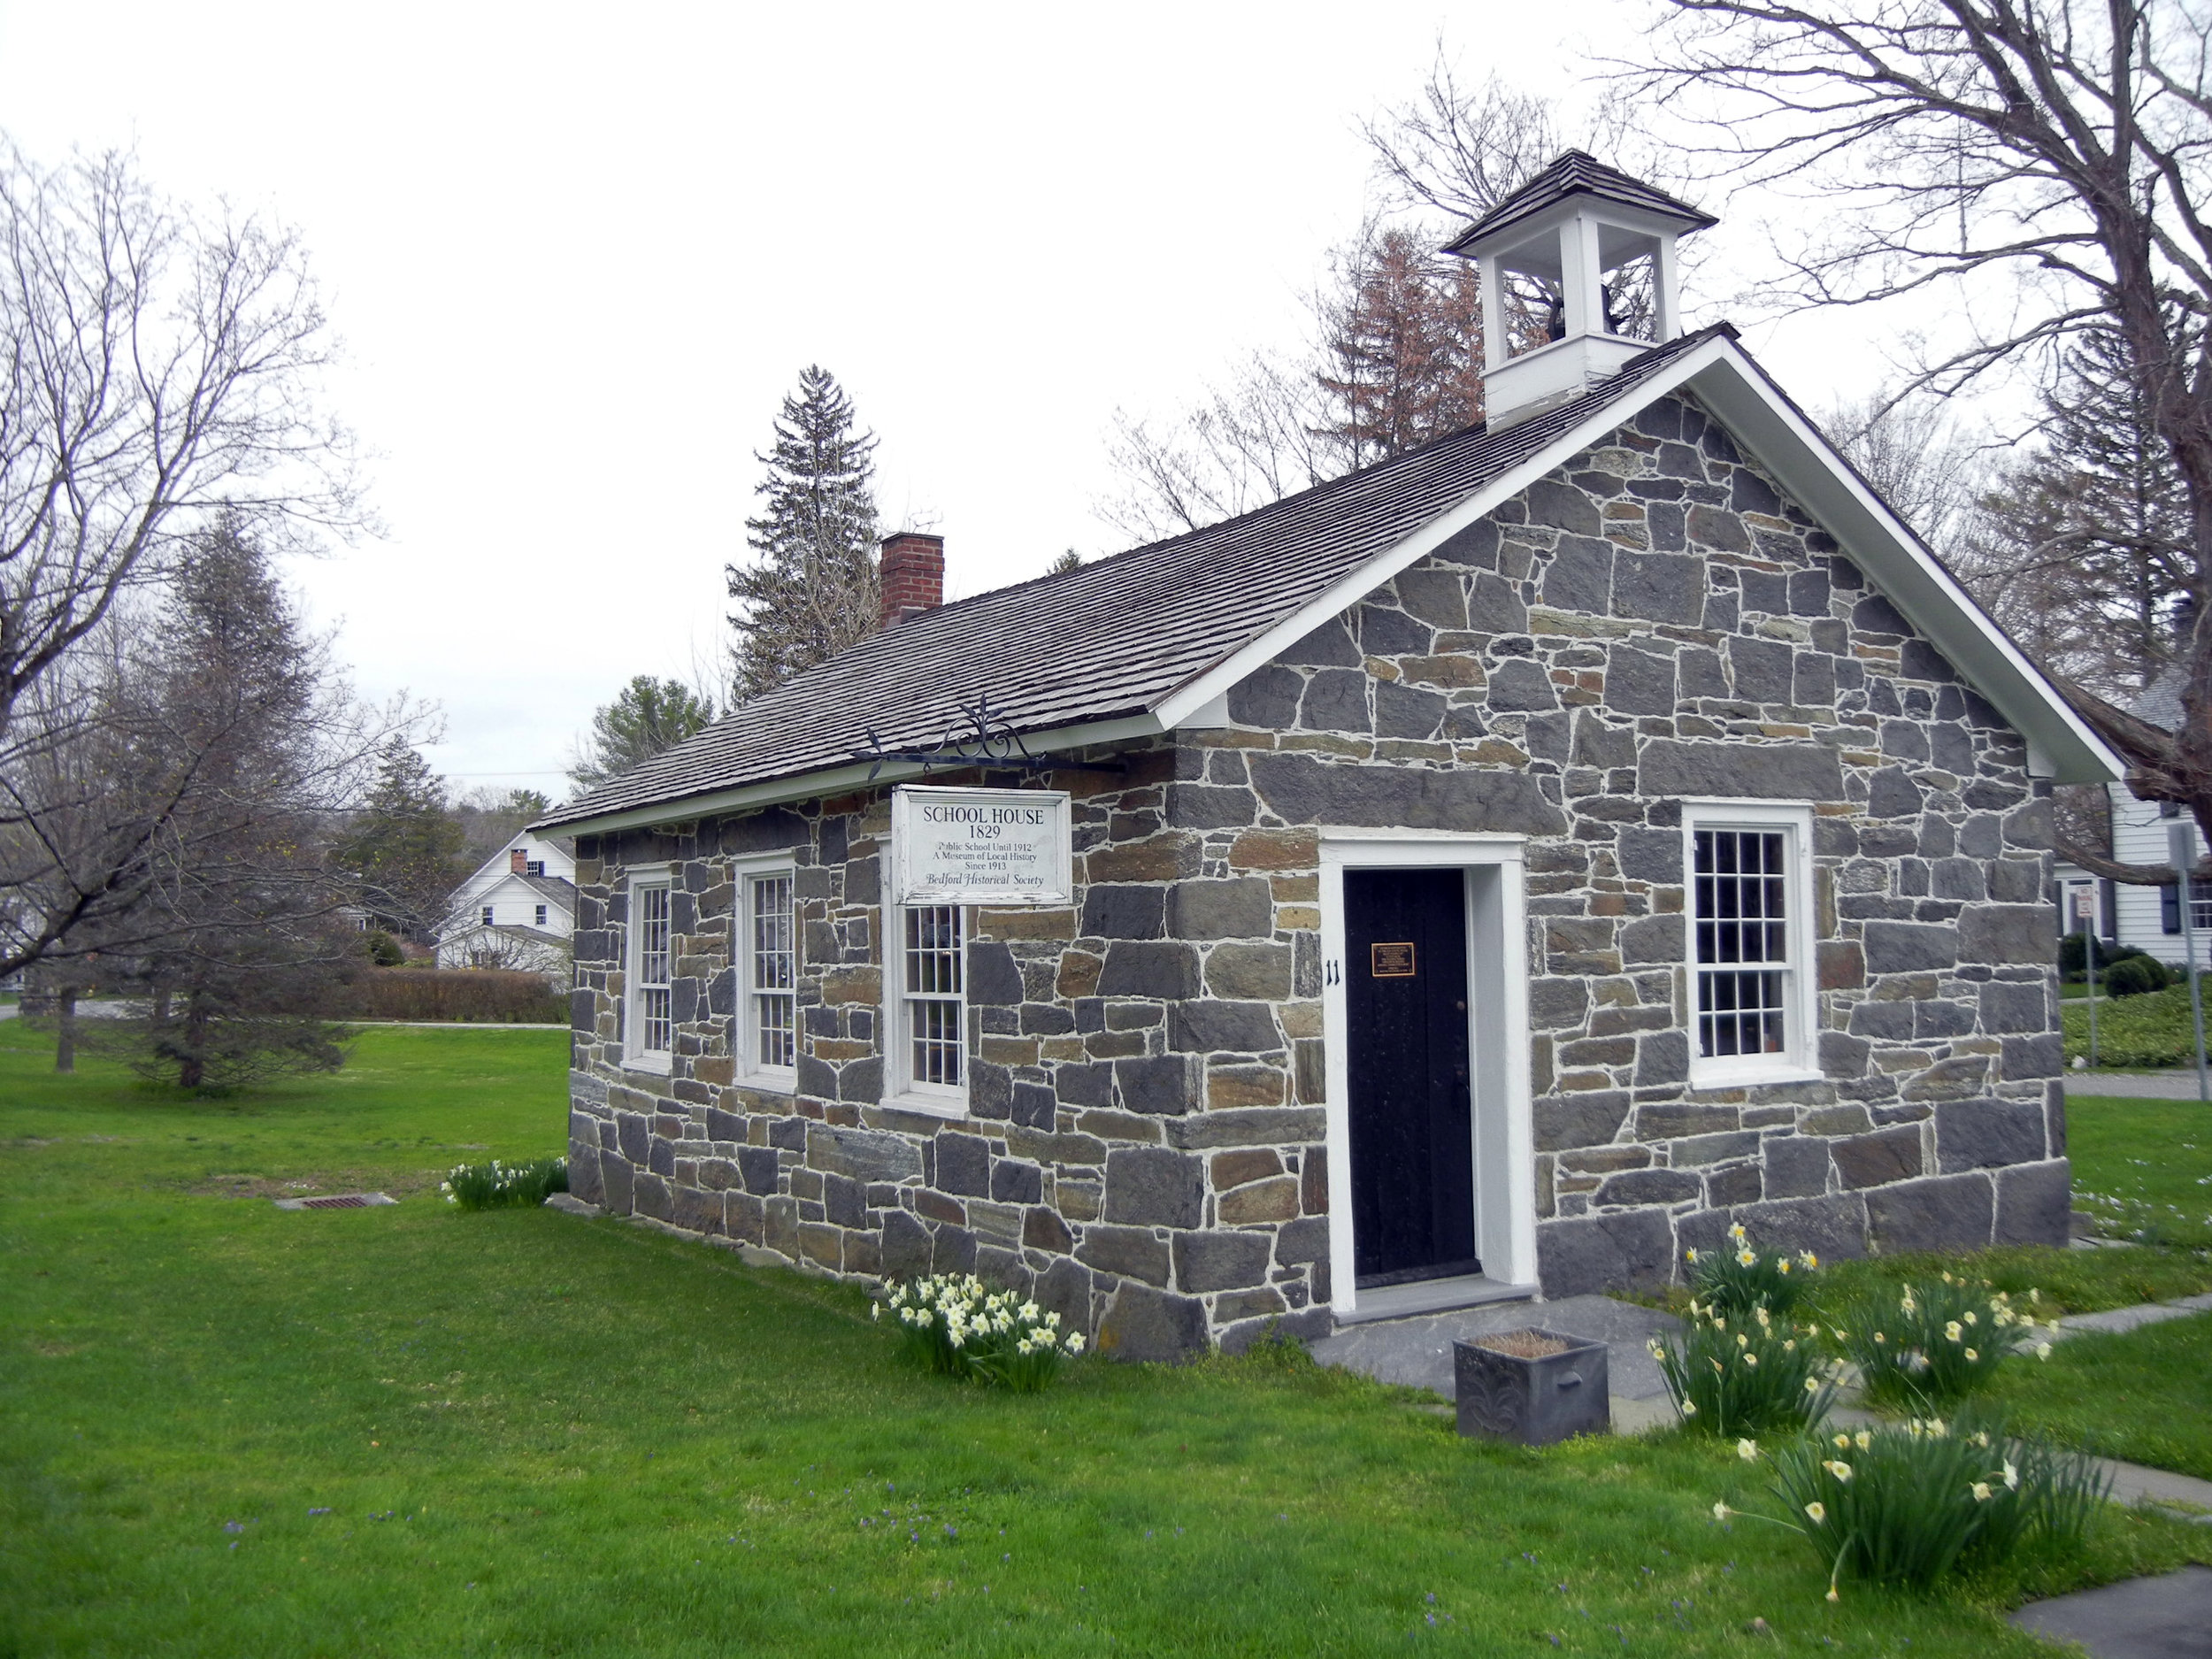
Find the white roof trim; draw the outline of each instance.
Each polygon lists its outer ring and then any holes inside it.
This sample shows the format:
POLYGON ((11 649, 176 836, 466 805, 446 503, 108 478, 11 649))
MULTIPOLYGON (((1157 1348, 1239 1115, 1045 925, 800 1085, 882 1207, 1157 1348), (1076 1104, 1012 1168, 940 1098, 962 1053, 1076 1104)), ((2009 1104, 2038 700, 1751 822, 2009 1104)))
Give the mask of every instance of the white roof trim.
POLYGON ((2059 782, 2101 782, 2122 778, 2126 767, 1905 525, 1888 510, 1732 340, 1717 335, 1645 380, 1461 503, 1339 581, 1164 699, 1156 710, 1164 726, 1186 726, 1244 677, 1621 425, 1625 412, 1686 386, 1832 536, 1893 603, 2026 739, 2032 752, 2059 782))
MULTIPOLYGON (((550 832, 568 836, 606 833, 625 829, 672 824, 914 779, 926 774, 919 762, 895 762, 858 763, 765 780, 761 783, 691 795, 553 826, 550 832)), ((1033 755, 1122 741, 1159 733, 1167 727, 1153 714, 1021 734, 1024 744, 1033 755)))

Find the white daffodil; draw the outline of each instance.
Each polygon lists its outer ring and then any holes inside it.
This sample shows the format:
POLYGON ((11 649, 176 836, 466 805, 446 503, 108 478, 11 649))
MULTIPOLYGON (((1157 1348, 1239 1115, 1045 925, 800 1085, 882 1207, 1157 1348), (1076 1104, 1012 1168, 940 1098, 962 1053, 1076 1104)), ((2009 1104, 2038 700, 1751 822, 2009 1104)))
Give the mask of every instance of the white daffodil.
POLYGON ((1697 1414, 1698 1409, 1694 1402, 1686 1399, 1681 1402, 1680 1409, 1681 1415, 1686 1417, 1694 1417, 1697 1414))
POLYGON ((1755 1354, 1746 1352, 1741 1356, 1744 1363, 1747 1367, 1755 1368, 1758 1365, 1758 1356, 1755 1354))
POLYGON ((1085 1346, 1085 1339, 1080 1333, 1071 1333, 1065 1340, 1064 1347, 1067 1352, 1071 1355, 1081 1354, 1085 1346))
POLYGON ((1963 1349, 1963 1357, 1970 1363, 1978 1362, 1978 1351, 1971 1347, 1963 1349))
POLYGON ((1839 1432, 1832 1437, 1832 1443, 1838 1449, 1847 1449, 1851 1442, 1849 1433, 1839 1432))
POLYGON ((1852 1465, 1839 1460, 1832 1460, 1824 1463, 1823 1467, 1840 1483, 1847 1483, 1851 1479, 1853 1472, 1852 1465))
POLYGON ((1759 1454, 1755 1440, 1748 1438, 1740 1438, 1736 1449, 1740 1459, 1747 1462, 1755 1461, 1759 1454))
POLYGON ((1804 1507, 1804 1512, 1811 1520, 1816 1525, 1824 1524, 1827 1513, 1824 1504, 1816 1500, 1804 1507))
POLYGON ((2003 1463, 2002 1474, 2004 1483, 2008 1490, 2017 1490, 2019 1483, 2019 1475, 2016 1464, 2008 1459, 2003 1463))
POLYGON ((2036 1351, 2037 1356, 2039 1360, 2047 1360, 2052 1350, 2052 1345, 2047 1341, 2038 1345, 2036 1351))
POLYGON ((1757 1259, 1755 1253, 1747 1248, 1740 1251, 1736 1258, 1740 1265, 1748 1267, 1755 1265, 1757 1259))
POLYGON ((1732 1512, 1724 1502, 1717 1502, 1712 1508, 1713 1517, 1717 1522, 1725 1522, 1732 1512))
POLYGON ((1962 1328, 1959 1321, 1950 1321, 1946 1323, 1945 1333, 1947 1339, 1955 1342, 1962 1341, 1962 1328))
POLYGON ((1863 1429, 1855 1435, 1855 1445, 1863 1451, 1870 1449, 1872 1437, 1870 1432, 1863 1429))
POLYGON ((1987 1482, 1977 1482, 1971 1484, 1970 1492, 1978 1502, 1988 1501, 1992 1495, 1992 1489, 1987 1482))

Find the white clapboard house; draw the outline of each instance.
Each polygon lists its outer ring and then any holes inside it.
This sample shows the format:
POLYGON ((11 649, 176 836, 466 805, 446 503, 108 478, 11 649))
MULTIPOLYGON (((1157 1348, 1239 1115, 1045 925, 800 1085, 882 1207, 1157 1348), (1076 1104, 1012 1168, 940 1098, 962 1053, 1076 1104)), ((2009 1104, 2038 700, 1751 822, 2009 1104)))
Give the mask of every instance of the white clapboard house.
MULTIPOLYGON (((2175 966, 2187 960, 2178 884, 2155 887, 2120 883, 2094 876, 2077 865, 2061 859, 2054 871, 2061 931, 2080 932, 2086 910, 2101 942, 2136 948, 2175 966)), ((2122 780, 2105 785, 2109 798, 2113 858, 2123 863, 2162 866, 2169 862, 2169 831, 2182 810, 2175 803, 2141 799, 2122 780)), ((2172 731, 2180 722, 2181 671, 2176 670, 2153 682, 2128 705, 2128 711, 2163 730, 2172 731)), ((2204 884, 2192 894, 2191 931, 2200 966, 2212 964, 2212 884, 2204 884)))
POLYGON ((456 889, 438 939, 437 961, 440 968, 499 967, 566 974, 577 909, 573 860, 563 842, 526 831, 518 834, 456 889))

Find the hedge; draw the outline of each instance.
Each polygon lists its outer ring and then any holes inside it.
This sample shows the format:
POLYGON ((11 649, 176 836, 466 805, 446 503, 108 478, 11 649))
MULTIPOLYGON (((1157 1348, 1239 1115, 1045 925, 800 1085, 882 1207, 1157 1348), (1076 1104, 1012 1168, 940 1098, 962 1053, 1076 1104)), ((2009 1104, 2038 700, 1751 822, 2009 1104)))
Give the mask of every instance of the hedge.
POLYGON ((489 969, 373 968, 360 974, 350 987, 346 1017, 358 1019, 568 1025, 570 1018, 568 999, 552 988, 543 973, 489 969))

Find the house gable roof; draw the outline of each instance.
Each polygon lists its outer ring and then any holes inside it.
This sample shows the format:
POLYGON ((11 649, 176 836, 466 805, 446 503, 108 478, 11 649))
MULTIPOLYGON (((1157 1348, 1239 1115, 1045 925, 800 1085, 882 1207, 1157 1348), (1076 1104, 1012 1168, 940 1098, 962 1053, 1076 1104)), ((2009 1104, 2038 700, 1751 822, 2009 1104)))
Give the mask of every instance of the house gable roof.
POLYGON ((1035 749, 1063 749, 1158 733, 1191 721, 1251 671, 1671 390, 1689 389, 1840 543, 1876 584, 2024 736, 2061 781, 2101 780, 2123 768, 2060 695, 1720 325, 1650 349, 1595 390, 1499 433, 1474 427, 1399 457, 1202 530, 918 615, 741 705, 699 734, 565 806, 535 826, 580 833, 669 822, 910 776, 918 767, 867 759, 872 734, 887 749, 927 748, 964 727, 977 698, 1035 749))

